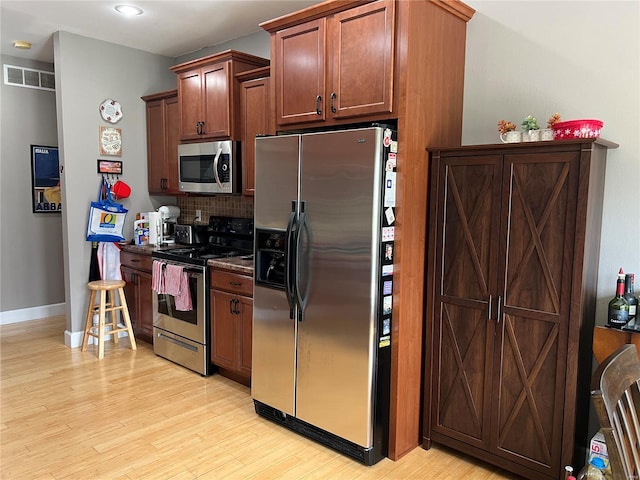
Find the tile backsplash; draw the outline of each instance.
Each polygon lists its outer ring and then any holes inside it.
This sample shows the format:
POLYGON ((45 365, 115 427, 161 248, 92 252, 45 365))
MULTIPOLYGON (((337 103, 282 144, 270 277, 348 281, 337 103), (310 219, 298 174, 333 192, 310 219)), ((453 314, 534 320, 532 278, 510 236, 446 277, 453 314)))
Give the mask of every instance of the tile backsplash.
POLYGON ((253 197, 248 197, 237 195, 230 195, 228 196, 195 196, 177 197, 177 204, 180 208, 180 215, 178 222, 184 224, 193 224, 196 217, 196 210, 201 210, 202 217, 201 218, 203 223, 208 223, 209 216, 213 215, 222 216, 230 216, 244 218, 253 218, 254 208, 254 202, 253 197))

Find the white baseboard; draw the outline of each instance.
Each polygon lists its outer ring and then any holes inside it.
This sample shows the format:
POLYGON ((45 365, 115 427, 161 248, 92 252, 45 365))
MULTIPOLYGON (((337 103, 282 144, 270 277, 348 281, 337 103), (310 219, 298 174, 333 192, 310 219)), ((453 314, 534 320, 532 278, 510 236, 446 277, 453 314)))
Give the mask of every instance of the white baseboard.
MULTIPOLYGON (((65 330, 64 335, 64 342, 67 347, 72 348, 78 348, 82 346, 84 335, 84 331, 72 332, 65 330)), ((89 345, 97 344, 98 340, 94 337, 89 337, 88 342, 89 345)), ((126 337, 129 335, 125 332, 118 332, 118 338, 126 337)), ((112 341, 112 335, 108 334, 105 337, 105 342, 109 342, 112 341)), ((123 327, 124 325, 119 324, 119 327, 123 327)))
POLYGON ((4 325, 9 324, 27 321, 65 314, 65 303, 60 303, 58 304, 46 305, 42 306, 8 311, 0 312, 0 325, 4 325))

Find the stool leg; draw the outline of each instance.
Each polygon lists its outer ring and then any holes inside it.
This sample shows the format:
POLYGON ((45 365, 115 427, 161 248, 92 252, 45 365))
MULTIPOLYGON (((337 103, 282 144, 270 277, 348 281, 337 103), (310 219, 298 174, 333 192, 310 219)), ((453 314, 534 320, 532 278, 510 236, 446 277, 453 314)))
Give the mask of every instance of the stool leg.
POLYGON ((101 289, 100 294, 99 315, 98 336, 99 340, 98 341, 98 358, 103 360, 104 356, 105 332, 105 320, 106 298, 106 291, 101 289))
POLYGON ((91 290, 90 295, 89 304, 86 323, 85 328, 81 350, 84 353, 87 349, 88 341, 89 337, 89 333, 92 326, 93 317, 94 311, 94 305, 96 293, 95 290, 91 290))
MULTIPOLYGON (((109 289, 108 296, 111 310, 110 313, 111 324, 110 322, 112 332, 118 328, 117 315, 117 311, 115 310, 116 304, 115 305, 114 291, 109 289)), ((110 334, 112 335, 114 344, 118 345, 118 332, 110 334)))
POLYGON ((124 288, 118 288, 122 310, 122 314, 124 318, 124 322, 127 329, 132 350, 137 350, 136 342, 133 331, 127 304, 124 292, 124 288))

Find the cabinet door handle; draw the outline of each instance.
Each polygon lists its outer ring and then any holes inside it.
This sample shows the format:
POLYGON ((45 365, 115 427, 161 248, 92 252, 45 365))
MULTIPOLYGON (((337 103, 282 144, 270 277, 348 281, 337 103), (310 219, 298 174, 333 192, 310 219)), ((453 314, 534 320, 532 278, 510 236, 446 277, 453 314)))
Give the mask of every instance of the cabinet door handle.
POLYGON ((229 302, 229 308, 230 312, 232 315, 235 314, 234 307, 234 303, 235 299, 230 299, 229 302))
POLYGON ((488 320, 490 321, 492 318, 492 296, 493 295, 489 294, 488 305, 488 320))
POLYGON ((336 113, 337 111, 335 107, 335 100, 337 97, 336 93, 334 92, 332 92, 330 96, 330 109, 332 113, 336 113))
POLYGON ((497 307, 497 314, 496 323, 498 323, 499 324, 501 320, 502 310, 501 305, 502 301, 502 297, 500 296, 498 296, 497 307))
POLYGON ((319 94, 316 98, 316 114, 318 115, 322 115, 322 111, 320 107, 322 100, 322 96, 320 95, 319 94))

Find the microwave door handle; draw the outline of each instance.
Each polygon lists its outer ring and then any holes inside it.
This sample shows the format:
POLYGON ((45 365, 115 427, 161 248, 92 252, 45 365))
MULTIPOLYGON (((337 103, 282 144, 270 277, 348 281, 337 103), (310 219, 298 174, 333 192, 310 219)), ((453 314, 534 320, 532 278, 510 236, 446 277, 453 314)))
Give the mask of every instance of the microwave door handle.
POLYGON ((218 175, 218 169, 219 159, 222 152, 222 147, 221 145, 218 149, 218 150, 214 159, 214 163, 213 167, 214 173, 214 177, 218 185, 222 190, 223 186, 218 175))

